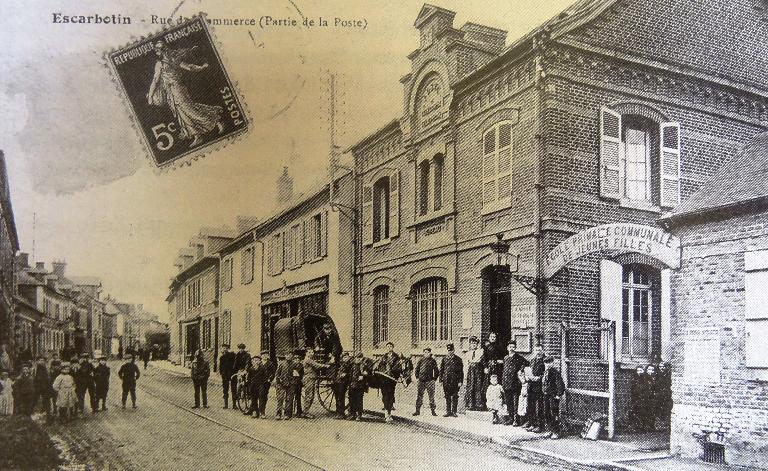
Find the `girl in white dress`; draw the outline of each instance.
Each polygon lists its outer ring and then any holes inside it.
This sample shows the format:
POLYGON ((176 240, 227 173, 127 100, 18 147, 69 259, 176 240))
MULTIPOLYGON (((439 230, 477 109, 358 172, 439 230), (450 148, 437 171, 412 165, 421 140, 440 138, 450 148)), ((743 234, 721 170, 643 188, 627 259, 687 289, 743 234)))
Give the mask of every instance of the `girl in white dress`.
POLYGON ((9 378, 8 372, 4 371, 0 375, 0 416, 7 415, 12 415, 14 405, 12 391, 12 382, 9 378))
POLYGON ((52 387, 56 393, 56 406, 62 419, 70 417, 73 410, 77 402, 75 390, 74 380, 70 373, 69 367, 64 366, 60 374, 55 379, 52 387))

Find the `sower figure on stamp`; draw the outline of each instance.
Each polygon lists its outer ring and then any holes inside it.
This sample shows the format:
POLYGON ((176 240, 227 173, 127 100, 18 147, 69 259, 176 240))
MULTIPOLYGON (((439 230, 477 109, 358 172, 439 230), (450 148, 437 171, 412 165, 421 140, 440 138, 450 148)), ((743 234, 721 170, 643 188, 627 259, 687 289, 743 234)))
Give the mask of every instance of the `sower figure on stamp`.
POLYGON ((501 381, 502 386, 504 393, 504 399, 507 410, 507 418, 504 424, 518 426, 520 425, 520 418, 517 413, 519 398, 522 386, 518 375, 519 371, 530 364, 523 356, 516 352, 516 342, 512 339, 507 346, 508 354, 504 359, 503 371, 501 381))
POLYGON ((222 116, 223 110, 221 106, 204 104, 194 101, 185 83, 185 76, 187 72, 199 72, 208 68, 208 64, 197 65, 185 62, 185 58, 197 47, 176 50, 169 48, 163 41, 158 41, 153 47, 159 59, 155 64, 153 78, 146 97, 149 105, 165 106, 169 107, 178 122, 180 128, 179 137, 183 139, 191 138, 190 148, 200 144, 202 135, 216 129, 220 135, 223 131, 222 116))
POLYGON ((130 394, 132 402, 132 407, 136 409, 136 382, 140 376, 140 372, 139 368, 135 363, 134 356, 129 354, 127 357, 127 361, 123 364, 118 372, 118 376, 122 381, 122 395, 121 399, 122 403, 122 409, 125 409, 127 397, 130 394))
POLYGON ((106 357, 102 356, 98 359, 100 364, 95 368, 94 374, 95 382, 96 404, 96 410, 99 410, 99 403, 101 403, 101 411, 107 411, 106 403, 109 387, 110 368, 107 366, 106 357))
POLYGON ((411 415, 416 416, 420 415, 421 407, 423 403, 423 397, 425 390, 427 391, 432 415, 436 417, 435 390, 435 382, 438 378, 440 374, 436 360, 432 356, 432 351, 430 347, 423 350, 423 357, 417 363, 415 370, 415 376, 417 380, 417 394, 416 407, 415 412, 411 415))
MULTIPOLYGON (((222 353, 219 359, 219 371, 222 381, 223 397, 224 403, 223 409, 228 409, 228 402, 230 387, 230 383, 232 380, 232 376, 235 372, 235 353, 229 350, 229 344, 222 344, 222 353)), ((233 394, 233 404, 235 397, 233 392, 233 394)))
POLYGON ((455 354, 453 343, 446 345, 447 355, 442 358, 439 373, 439 379, 443 386, 446 403, 446 412, 443 417, 457 417, 458 397, 460 389, 464 380, 464 367, 462 359, 455 354))
POLYGON ((476 411, 484 409, 486 380, 484 373, 484 350, 479 348, 479 341, 477 337, 473 336, 469 338, 469 349, 466 353, 467 365, 466 385, 465 396, 465 405, 468 410, 476 411))

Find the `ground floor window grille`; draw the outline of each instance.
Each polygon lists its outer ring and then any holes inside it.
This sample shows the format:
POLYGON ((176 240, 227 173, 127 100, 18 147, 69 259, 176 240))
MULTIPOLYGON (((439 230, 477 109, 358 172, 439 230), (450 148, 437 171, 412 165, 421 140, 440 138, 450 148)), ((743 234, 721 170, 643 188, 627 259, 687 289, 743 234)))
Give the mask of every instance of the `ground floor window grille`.
POLYGON ((451 315, 450 302, 450 297, 447 287, 447 281, 442 278, 431 278, 414 285, 412 293, 413 313, 413 319, 415 327, 415 341, 420 342, 443 341, 450 339, 450 319, 451 315))
POLYGON ((373 296, 374 299, 373 304, 374 308, 373 317, 373 341, 375 347, 384 342, 388 341, 389 311, 389 286, 380 286, 375 289, 373 296))

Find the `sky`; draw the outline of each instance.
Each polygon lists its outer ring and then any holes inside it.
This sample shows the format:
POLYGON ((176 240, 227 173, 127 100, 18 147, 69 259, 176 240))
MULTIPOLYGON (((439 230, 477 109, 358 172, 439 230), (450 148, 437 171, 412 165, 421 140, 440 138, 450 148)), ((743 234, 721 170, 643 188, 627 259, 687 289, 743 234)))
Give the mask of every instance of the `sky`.
MULTIPOLYGON (((337 142, 344 148, 403 113, 401 77, 411 71, 407 55, 418 47, 418 33, 412 25, 423 3, 418 1, 192 0, 156 0, 152 2, 1 0, 3 13, 0 18, 0 145, 7 162, 13 208, 22 251, 34 254, 33 261, 66 260, 68 275, 100 277, 106 292, 124 302, 138 303, 167 320, 166 289, 176 270, 172 264, 178 252, 201 227, 233 226, 238 215, 265 216, 275 207, 274 182, 287 165, 298 192, 326 174, 329 147, 327 73, 337 74, 337 142), (105 52, 160 30, 161 25, 151 23, 152 16, 192 15, 203 10, 212 18, 301 18, 366 19, 367 29, 220 26, 213 29, 226 69, 240 90, 254 125, 248 135, 187 166, 159 173, 151 163, 103 58, 105 52), (133 18, 130 25, 98 25, 52 24, 53 13, 68 15, 119 14, 133 18)), ((457 12, 454 28, 472 22, 508 30, 507 45, 572 4, 574 0, 526 0, 482 1, 436 0, 432 3, 457 12)))

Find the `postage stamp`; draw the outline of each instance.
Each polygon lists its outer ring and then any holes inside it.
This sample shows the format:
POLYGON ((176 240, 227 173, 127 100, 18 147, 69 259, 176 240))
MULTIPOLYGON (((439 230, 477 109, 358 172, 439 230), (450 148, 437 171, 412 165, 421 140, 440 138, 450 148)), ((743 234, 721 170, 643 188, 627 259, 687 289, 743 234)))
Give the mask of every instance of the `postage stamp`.
POLYGON ((249 122, 246 110, 236 88, 227 73, 203 15, 199 15, 153 35, 145 37, 122 48, 106 53, 107 60, 128 103, 137 127, 157 168, 165 168, 202 155, 248 131, 249 122))

